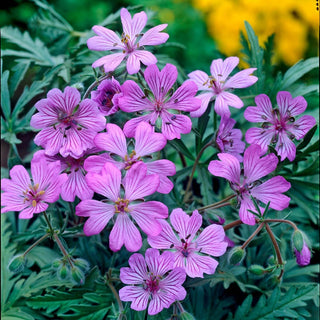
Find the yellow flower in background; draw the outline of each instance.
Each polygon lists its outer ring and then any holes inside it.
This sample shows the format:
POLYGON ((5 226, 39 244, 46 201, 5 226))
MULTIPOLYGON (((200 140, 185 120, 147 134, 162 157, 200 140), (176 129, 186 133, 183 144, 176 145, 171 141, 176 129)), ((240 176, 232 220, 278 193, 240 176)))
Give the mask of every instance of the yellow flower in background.
POLYGON ((259 38, 260 45, 263 46, 264 43, 271 34, 275 33, 275 59, 281 60, 290 65, 303 58, 309 45, 308 41, 310 34, 316 39, 319 39, 318 31, 319 19, 314 0, 270 0, 266 1, 256 0, 192 0, 193 6, 204 13, 209 33, 216 42, 221 52, 229 56, 234 55, 238 55, 241 48, 240 41, 240 29, 245 33, 244 21, 248 21, 251 25, 259 38))

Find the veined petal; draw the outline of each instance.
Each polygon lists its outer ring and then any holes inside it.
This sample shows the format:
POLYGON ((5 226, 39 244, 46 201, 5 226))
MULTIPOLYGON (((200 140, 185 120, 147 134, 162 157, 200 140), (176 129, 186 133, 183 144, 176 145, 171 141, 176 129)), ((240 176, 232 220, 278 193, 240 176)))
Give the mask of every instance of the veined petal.
POLYGON ((161 115, 162 123, 162 129, 161 129, 164 136, 169 140, 176 139, 174 138, 180 139, 181 137, 181 133, 186 134, 190 132, 192 127, 192 123, 189 117, 179 114, 172 114, 166 111, 163 111, 161 115))
POLYGON ((94 139, 94 142, 97 147, 110 152, 118 155, 122 158, 124 158, 127 153, 127 149, 126 140, 125 136, 121 128, 114 124, 110 123, 108 123, 106 127, 108 132, 98 133, 94 139))
POLYGON ((223 255, 226 251, 227 246, 227 242, 224 241, 225 237, 225 233, 223 227, 220 225, 216 225, 214 224, 207 227, 201 232, 199 236, 196 240, 197 250, 210 255, 215 256, 219 256, 223 255))
POLYGON ((42 130, 36 135, 34 139, 34 143, 45 148, 45 153, 50 156, 53 156, 60 152, 59 151, 63 143, 63 135, 59 130, 55 130, 53 127, 49 127, 42 130))
POLYGON ((239 62, 239 58, 237 57, 229 57, 224 60, 224 61, 221 59, 217 59, 212 61, 210 68, 211 73, 214 78, 218 81, 225 81, 226 79, 232 71, 238 64, 239 62))
POLYGON ((311 128, 316 125, 316 121, 315 118, 309 115, 304 115, 306 116, 303 116, 299 119, 295 120, 295 122, 291 124, 292 123, 287 123, 286 125, 286 129, 294 135, 297 140, 302 139, 311 128))
POLYGON ((26 191, 31 183, 30 177, 26 169, 21 165, 16 165, 10 170, 10 174, 11 180, 7 179, 1 179, 1 190, 19 195, 20 195, 25 191, 26 191))
POLYGON ((150 201, 148 202, 144 202, 136 204, 130 204, 128 207, 130 214, 139 226, 143 232, 144 232, 149 236, 155 236, 159 235, 162 229, 161 225, 158 219, 163 219, 168 217, 168 208, 163 203, 156 201, 150 201))
POLYGON ((209 164, 208 169, 210 173, 216 176, 222 177, 226 179, 235 184, 240 184, 240 163, 238 159, 234 156, 229 154, 223 153, 219 153, 218 156, 220 160, 221 161, 215 160, 211 161, 209 164))
POLYGON ((156 113, 155 112, 151 112, 151 113, 135 118, 131 119, 125 123, 123 130, 123 131, 128 138, 130 137, 134 137, 135 135, 136 129, 139 123, 143 122, 147 122, 151 124, 152 125, 154 124, 158 117, 156 113))
POLYGON ((123 49, 123 45, 121 42, 121 40, 115 32, 102 26, 97 26, 97 25, 92 28, 92 30, 99 36, 95 36, 88 39, 87 44, 87 45, 90 50, 101 51, 105 51, 117 49, 117 50, 121 50, 123 49))
POLYGON ((140 286, 125 286, 119 290, 119 296, 122 301, 132 301, 130 308, 137 311, 145 310, 147 307, 148 302, 150 294, 140 286))
POLYGON ((127 70, 129 74, 137 74, 140 69, 140 61, 135 52, 131 52, 133 53, 128 54, 127 65, 126 63, 127 70))
POLYGON ((159 45, 164 43, 168 40, 169 36, 167 33, 159 33, 167 27, 167 24, 161 24, 150 29, 144 33, 144 34, 139 41, 139 46, 154 45, 159 45))
POLYGON ((157 59, 151 52, 142 50, 137 50, 133 52, 134 57, 143 63, 143 64, 147 66, 158 63, 157 62, 157 59))
POLYGON ((111 250, 115 252, 120 250, 123 245, 125 245, 126 249, 131 252, 137 251, 141 248, 142 244, 142 239, 140 233, 136 227, 130 219, 127 214, 118 214, 117 219, 110 233, 109 240, 109 245, 111 250))
POLYGON ((222 116, 229 117, 230 117, 231 113, 230 111, 227 103, 221 94, 218 94, 215 99, 214 108, 215 112, 222 117, 222 116))
POLYGON ((148 314, 150 315, 154 315, 159 313, 165 308, 169 308, 170 306, 175 300, 173 296, 165 292, 159 291, 153 295, 151 300, 149 304, 148 310, 148 314))
POLYGON ((188 77, 196 83, 198 87, 198 90, 202 90, 209 91, 213 94, 213 93, 212 89, 208 87, 207 82, 208 84, 209 79, 208 75, 204 72, 199 70, 197 70, 188 74, 188 77))
MULTIPOLYGON (((138 277, 140 277, 140 279, 145 279, 145 278, 147 275, 147 270, 146 263, 144 258, 141 254, 137 253, 131 256, 128 261, 130 267, 133 272, 137 274, 138 277)), ((128 282, 125 282, 121 279, 122 282, 126 283, 128 282)), ((120 273, 120 279, 121 277, 121 275, 120 273)))
POLYGON ((79 103, 81 99, 81 96, 79 91, 75 88, 67 86, 64 91, 63 93, 58 89, 53 89, 48 92, 47 97, 51 105, 54 109, 58 109, 63 111, 67 114, 71 114, 74 109, 79 103))
POLYGON ((242 222, 249 225, 255 225, 255 215, 254 215, 250 212, 248 210, 255 212, 257 211, 252 201, 249 197, 248 195, 243 195, 240 206, 239 212, 239 216, 242 222))
POLYGON ((248 87, 252 85, 258 81, 258 77, 251 75, 256 69, 257 68, 249 68, 239 72, 226 81, 225 85, 223 87, 224 89, 237 88, 244 88, 248 87))
POLYGON ((224 91, 217 96, 219 96, 224 100, 227 105, 238 109, 243 107, 243 103, 241 99, 237 96, 229 92, 225 91, 224 91))
POLYGON ((164 148, 167 142, 166 138, 160 133, 155 133, 153 127, 149 124, 145 122, 140 122, 137 126, 135 133, 135 151, 137 155, 142 157, 153 153, 159 151, 164 148))
POLYGON ((307 101, 301 96, 297 96, 299 97, 292 98, 291 93, 286 91, 279 91, 277 95, 277 103, 279 107, 279 111, 282 117, 287 117, 296 116, 302 113, 306 110, 307 106, 307 101))
POLYGON ((174 229, 178 232, 179 236, 182 240, 187 238, 191 241, 194 237, 196 233, 200 228, 202 224, 202 217, 198 212, 197 210, 193 211, 192 216, 187 215, 182 209, 178 208, 173 210, 170 216, 170 221, 174 229))
POLYGON ((28 219, 32 218, 34 214, 40 213, 46 211, 48 207, 48 204, 46 203, 38 202, 36 206, 34 207, 28 207, 23 210, 19 213, 19 219, 28 219))
POLYGON ((171 294, 174 296, 175 300, 183 300, 186 296, 186 292, 182 286, 182 285, 186 279, 186 273, 184 269, 183 268, 175 267, 169 274, 168 276, 164 278, 161 282, 161 286, 163 286, 169 294, 171 294))
POLYGON ((248 129, 245 135, 246 141, 250 144, 256 144, 260 146, 261 150, 260 156, 266 153, 268 149, 268 147, 271 143, 272 138, 273 138, 275 133, 273 129, 271 128, 265 128, 267 129, 259 128, 254 128, 256 127, 248 129))
POLYGON ((294 143, 288 137, 286 132, 282 131, 283 132, 279 132, 278 139, 278 141, 275 147, 275 149, 280 157, 282 162, 285 158, 287 158, 289 159, 289 161, 293 161, 295 159, 296 155, 296 148, 294 143))
POLYGON ((290 200, 290 198, 282 194, 290 189, 291 185, 286 179, 281 176, 276 176, 266 181, 260 185, 254 187, 251 191, 252 196, 256 198, 266 204, 270 201, 270 207, 276 210, 282 210, 288 207, 290 200))
POLYGON ((250 145, 244 153, 244 157, 243 161, 244 167, 244 175, 247 183, 249 184, 256 181, 272 172, 276 169, 278 162, 278 157, 274 154, 269 154, 262 158, 260 158, 261 151, 260 146, 256 145, 250 145))
POLYGON ((265 94, 261 94, 255 97, 255 101, 257 105, 257 107, 249 107, 245 110, 244 115, 245 119, 251 122, 267 122, 274 123, 274 116, 272 112, 273 108, 269 97, 265 94))
POLYGON ((159 221, 160 225, 161 223, 162 230, 160 234, 156 236, 148 236, 148 242, 151 247, 158 249, 170 249, 172 245, 176 246, 181 244, 177 237, 173 231, 172 228, 167 221, 163 220, 159 221))
POLYGON ((140 12, 135 14, 134 14, 132 19, 130 23, 130 31, 129 36, 130 34, 131 39, 133 39, 139 35, 141 33, 145 26, 147 22, 147 16, 145 12, 143 11, 140 12))
POLYGON ((99 67, 103 65, 106 73, 112 71, 113 71, 117 68, 124 58, 125 56, 125 54, 121 52, 122 53, 115 53, 108 55, 102 57, 95 61, 92 65, 93 68, 99 67))
POLYGON ((201 100, 201 105, 199 109, 195 111, 190 112, 190 116, 193 117, 200 117, 206 110, 211 99, 213 98, 214 94, 213 92, 205 92, 207 93, 203 93, 197 96, 196 97, 196 98, 201 100))
POLYGON ((214 259, 208 256, 204 256, 197 254, 192 254, 187 257, 185 269, 188 276, 192 278, 198 277, 203 278, 203 273, 209 274, 213 274, 215 271, 218 264, 218 262, 214 259))
POLYGON ((146 250, 145 256, 145 260, 150 272, 151 272, 155 275, 159 275, 162 276, 173 268, 173 253, 168 251, 163 252, 160 256, 160 254, 158 250, 153 248, 150 248, 146 250))
POLYGON ((92 172, 87 173, 85 178, 88 185, 93 191, 99 194, 103 195, 114 202, 118 200, 120 194, 121 174, 120 170, 111 163, 106 163, 102 169, 101 174, 99 174, 92 172))
POLYGON ((123 184, 125 191, 125 198, 131 201, 132 200, 140 199, 153 193, 156 191, 159 185, 159 176, 155 174, 147 175, 147 168, 145 164, 141 162, 138 162, 131 167, 128 171, 124 179, 123 184))
POLYGON ((111 160, 110 156, 107 154, 103 154, 99 155, 94 155, 87 158, 84 163, 84 169, 88 172, 102 173, 101 172, 102 168, 104 167, 105 163, 109 162, 109 160, 111 160))

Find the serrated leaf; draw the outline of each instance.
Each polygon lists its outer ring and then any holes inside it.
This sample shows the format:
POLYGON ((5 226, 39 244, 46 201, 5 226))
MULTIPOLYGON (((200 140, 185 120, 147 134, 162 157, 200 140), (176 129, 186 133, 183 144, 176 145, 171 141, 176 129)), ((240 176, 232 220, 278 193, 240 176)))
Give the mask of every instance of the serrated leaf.
POLYGON ((287 70, 283 78, 280 89, 282 90, 286 89, 295 82, 311 70, 319 67, 319 59, 318 57, 314 57, 306 60, 302 60, 297 63, 287 70))
POLYGON ((10 92, 13 94, 16 90, 18 86, 24 77, 26 73, 30 66, 30 63, 19 63, 13 67, 12 70, 13 71, 9 81, 9 84, 10 92))

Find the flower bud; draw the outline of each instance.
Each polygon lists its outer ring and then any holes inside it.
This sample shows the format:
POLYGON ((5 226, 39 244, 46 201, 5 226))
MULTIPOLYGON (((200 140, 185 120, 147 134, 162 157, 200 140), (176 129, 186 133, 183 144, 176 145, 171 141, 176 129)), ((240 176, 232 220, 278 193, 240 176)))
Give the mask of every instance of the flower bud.
POLYGON ((89 264, 86 260, 79 258, 78 258, 74 260, 74 265, 79 268, 84 272, 88 271, 89 269, 89 264))
POLYGON ((248 270, 250 270, 248 271, 256 275, 263 275, 266 271, 261 265, 253 264, 255 265, 251 265, 248 270))
POLYGON ((229 253, 228 258, 229 263, 234 265, 240 263, 241 263, 245 256, 245 250, 243 249, 239 246, 232 248, 229 253))
POLYGON ((195 320, 195 317, 191 314, 185 311, 183 312, 179 315, 179 319, 184 320, 195 320))
POLYGON ((296 256, 296 262, 301 266, 305 266, 309 264, 310 264, 311 254, 310 250, 306 244, 304 241, 303 247, 300 253, 298 250, 294 249, 294 252, 296 256))
POLYGON ((57 259, 53 261, 52 266, 54 269, 58 269, 62 263, 61 259, 57 259))
POLYGON ((25 257, 22 253, 22 255, 18 255, 13 257, 9 263, 8 267, 11 272, 16 273, 20 273, 24 269, 26 261, 25 257))
POLYGON ((76 88, 81 94, 84 90, 84 87, 83 83, 78 82, 78 83, 73 84, 72 87, 76 88))
POLYGON ((57 271, 57 275, 60 280, 65 280, 68 276, 70 271, 68 266, 64 264, 60 265, 60 266, 57 271))
POLYGON ((301 253, 302 250, 304 245, 304 241, 302 232, 299 230, 295 230, 293 234, 292 240, 294 249, 301 253))
POLYGON ((81 269, 77 267, 73 267, 71 270, 71 277, 73 281, 77 284, 81 285, 84 284, 85 279, 85 275, 84 274, 82 270, 81 272, 81 269))

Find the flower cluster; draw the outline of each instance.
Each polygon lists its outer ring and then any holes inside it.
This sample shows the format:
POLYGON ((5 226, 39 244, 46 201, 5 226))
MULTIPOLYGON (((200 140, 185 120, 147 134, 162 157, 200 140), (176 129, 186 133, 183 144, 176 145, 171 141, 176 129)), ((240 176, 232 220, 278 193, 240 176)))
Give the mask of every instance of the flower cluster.
MULTIPOLYGON (((296 148, 293 139, 301 140, 317 121, 311 116, 296 117, 307 108, 307 101, 301 96, 293 98, 289 92, 279 92, 277 96, 278 109, 273 107, 267 94, 260 94, 255 97, 256 106, 247 107, 243 115, 247 121, 261 123, 261 128, 249 128, 245 134, 248 147, 242 139, 242 132, 231 115, 229 107, 241 109, 244 103, 234 90, 250 87, 259 79, 252 74, 257 68, 249 68, 230 75, 240 62, 238 57, 213 60, 210 67, 211 76, 199 70, 189 73, 189 78, 180 85, 176 84, 178 77, 177 67, 168 63, 160 70, 155 56, 145 48, 165 43, 169 36, 162 32, 167 25, 156 26, 142 34, 148 20, 145 12, 136 13, 132 18, 127 8, 120 12, 123 31, 121 37, 111 30, 100 26, 92 27, 96 35, 86 42, 90 50, 111 52, 93 63, 93 67, 103 66, 105 72, 83 97, 76 88, 67 86, 64 90, 52 89, 35 106, 38 112, 32 116, 31 126, 40 130, 34 138, 35 145, 44 148, 34 153, 31 163, 31 179, 24 165, 14 166, 10 172, 11 179, 2 179, 2 212, 17 211, 20 219, 31 219, 34 214, 45 213, 50 204, 61 201, 73 202, 85 235, 107 234, 106 247, 115 253, 123 248, 130 252, 145 251, 145 256, 136 252, 128 259, 129 267, 120 268, 120 281, 126 285, 119 290, 120 300, 131 302, 131 308, 138 311, 148 309, 148 314, 153 315, 186 298, 186 291, 183 285, 186 277, 195 278, 214 274, 219 266, 219 259, 233 243, 226 235, 227 228, 221 218, 218 224, 203 216, 210 205, 195 210, 193 206, 203 202, 197 200, 189 207, 187 186, 184 200, 173 203, 171 199, 179 199, 181 189, 175 188, 176 164, 167 159, 166 147, 168 142, 191 132, 193 123, 190 117, 201 117, 212 104, 216 118, 221 120, 216 132, 208 126, 211 132, 204 145, 215 147, 219 153, 211 155, 208 171, 213 175, 228 180, 232 194, 228 199, 236 198, 234 209, 239 215, 242 224, 253 225, 259 223, 258 233, 266 222, 263 216, 269 207, 277 211, 287 209, 291 199, 285 194, 292 185, 277 172, 280 163, 287 158, 292 162, 296 156, 296 148), (126 61, 126 71, 119 68, 122 62, 126 61), (277 154, 268 152, 269 147, 274 147, 277 154), (119 76, 115 76, 114 70, 119 70, 119 76), (160 202, 156 192, 161 193, 160 202), (173 209, 168 220, 169 210, 173 209)), ((311 253, 305 241, 294 250, 299 265, 307 265, 310 261, 311 253)), ((194 163, 188 186, 191 182, 204 146, 194 163)), ((62 246, 49 221, 50 235, 62 246)), ((234 204, 221 200, 210 208, 234 204)), ((71 263, 73 275, 79 278, 77 271, 71 263)), ((181 175, 189 169, 185 163, 181 175)), ((62 250, 67 261, 69 256, 62 250)))

